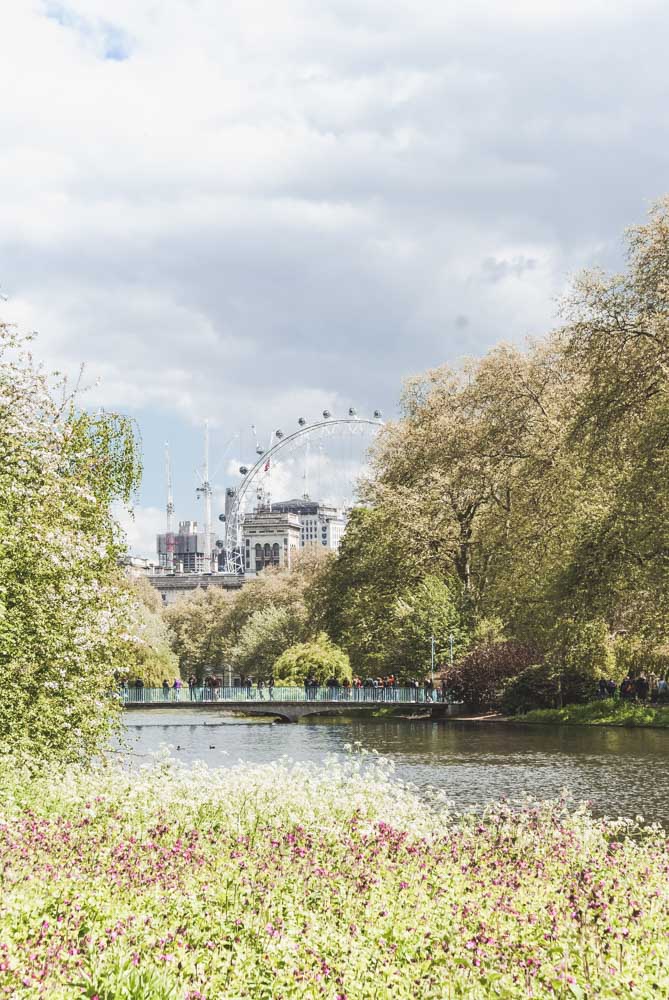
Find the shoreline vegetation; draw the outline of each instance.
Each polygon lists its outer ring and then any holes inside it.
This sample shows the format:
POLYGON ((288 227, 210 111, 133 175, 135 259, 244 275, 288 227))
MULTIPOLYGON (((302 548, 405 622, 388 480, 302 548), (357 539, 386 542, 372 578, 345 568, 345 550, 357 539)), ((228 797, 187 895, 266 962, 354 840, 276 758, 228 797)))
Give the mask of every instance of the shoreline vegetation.
POLYGON ((508 717, 505 721, 516 723, 528 723, 624 727, 635 728, 669 728, 669 706, 630 702, 608 699, 604 699, 582 704, 568 705, 559 709, 546 709, 534 710, 524 714, 508 717))
POLYGON ((25 781, 21 774, 5 768, 0 785, 0 856, 4 887, 0 902, 0 997, 67 999, 75 995, 102 1000, 212 1000, 216 998, 366 1000, 442 1000, 459 997, 608 998, 669 995, 665 940, 669 930, 669 845, 661 828, 623 820, 598 819, 565 803, 498 803, 468 814, 454 813, 443 796, 399 784, 388 767, 370 755, 354 753, 346 762, 330 759, 322 766, 282 762, 233 770, 185 769, 165 757, 134 775, 113 767, 25 781))

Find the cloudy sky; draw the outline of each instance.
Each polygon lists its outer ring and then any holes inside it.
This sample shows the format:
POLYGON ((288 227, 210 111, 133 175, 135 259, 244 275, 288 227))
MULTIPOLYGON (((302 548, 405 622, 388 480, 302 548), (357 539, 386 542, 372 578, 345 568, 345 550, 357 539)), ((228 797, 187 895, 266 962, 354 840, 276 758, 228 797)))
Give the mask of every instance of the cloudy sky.
POLYGON ((163 441, 170 439, 174 455, 177 516, 198 516, 194 490, 203 419, 210 418, 216 486, 224 487, 228 470, 253 454, 252 423, 264 440, 271 429, 329 409, 394 412, 404 376, 476 352, 501 339, 517 342, 549 328, 569 275, 589 264, 619 264, 621 231, 669 189, 669 72, 666 67, 669 10, 662 0, 332 0, 4 0, 0 24, 0 284, 2 317, 40 332, 40 353, 49 363, 69 370, 86 361, 90 404, 118 408, 136 417, 142 432, 146 473, 130 543, 149 555, 163 518, 163 441))

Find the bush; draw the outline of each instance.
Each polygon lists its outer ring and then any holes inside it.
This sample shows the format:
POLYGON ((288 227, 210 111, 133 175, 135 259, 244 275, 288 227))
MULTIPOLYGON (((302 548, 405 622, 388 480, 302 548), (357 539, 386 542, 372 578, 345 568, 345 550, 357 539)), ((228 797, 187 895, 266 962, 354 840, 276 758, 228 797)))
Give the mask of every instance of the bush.
POLYGON ((554 670, 548 663, 531 664, 523 670, 515 677, 509 680, 504 687, 501 704, 504 712, 509 714, 522 713, 539 708, 553 708, 557 703, 559 696, 559 679, 554 670))
POLYGON ((315 640, 295 645, 286 650, 276 661, 274 665, 275 684, 280 685, 301 685, 309 676, 313 676, 319 684, 325 684, 329 678, 336 678, 340 683, 346 678, 350 680, 352 676, 350 662, 347 654, 330 640, 326 633, 321 632, 315 640))
POLYGON ((507 682, 538 661, 540 657, 538 650, 529 644, 512 641, 476 647, 455 666, 446 671, 444 675, 448 689, 453 697, 477 708, 500 708, 507 682))

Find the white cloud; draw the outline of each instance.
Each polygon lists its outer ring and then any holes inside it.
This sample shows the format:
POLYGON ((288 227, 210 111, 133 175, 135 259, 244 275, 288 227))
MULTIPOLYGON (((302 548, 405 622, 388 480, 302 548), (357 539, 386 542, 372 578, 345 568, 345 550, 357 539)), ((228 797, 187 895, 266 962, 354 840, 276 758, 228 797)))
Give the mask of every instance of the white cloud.
POLYGON ((115 0, 10 0, 3 10, 0 59, 0 120, 0 285, 11 297, 2 314, 42 333, 40 350, 51 362, 73 370, 85 359, 92 382, 91 402, 194 424, 208 416, 228 434, 255 423, 266 432, 304 413, 311 417, 323 409, 392 407, 404 375, 489 345, 546 330, 569 273, 587 263, 615 259, 618 235, 665 188, 669 145, 664 41, 669 13, 660 1, 561 0, 457 3, 453 0, 267 1, 253 0, 115 0))
POLYGON ((129 551, 136 556, 157 560, 156 549, 156 534, 165 531, 165 511, 154 507, 145 507, 138 504, 131 515, 127 510, 122 509, 116 510, 116 517, 123 530, 129 551))

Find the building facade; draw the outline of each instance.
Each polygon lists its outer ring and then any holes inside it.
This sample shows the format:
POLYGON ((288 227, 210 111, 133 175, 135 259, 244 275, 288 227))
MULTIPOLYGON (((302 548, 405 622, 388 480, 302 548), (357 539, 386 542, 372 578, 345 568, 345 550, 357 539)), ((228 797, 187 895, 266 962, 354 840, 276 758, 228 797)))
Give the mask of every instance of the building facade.
POLYGON ((273 509, 260 509, 245 517, 243 527, 243 544, 245 573, 252 574, 259 572, 268 567, 285 567, 290 568, 293 557, 300 547, 300 521, 297 515, 289 512, 280 512, 273 509))
POLYGON ((337 551, 346 528, 346 518, 337 508, 304 498, 290 500, 272 504, 272 511, 283 513, 291 513, 298 516, 300 523, 300 547, 314 546, 325 547, 330 550, 337 551))

